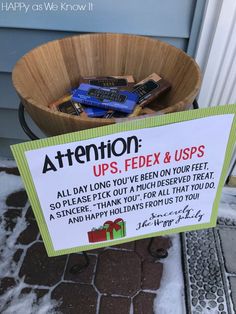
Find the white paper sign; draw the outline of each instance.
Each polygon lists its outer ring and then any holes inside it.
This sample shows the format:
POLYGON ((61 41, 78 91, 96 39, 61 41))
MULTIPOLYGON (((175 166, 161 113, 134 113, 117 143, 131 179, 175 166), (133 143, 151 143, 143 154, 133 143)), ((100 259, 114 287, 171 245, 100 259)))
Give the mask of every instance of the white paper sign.
POLYGON ((213 204, 223 165, 229 135, 234 115, 230 113, 162 126, 118 133, 82 141, 41 148, 25 152, 27 160, 41 207, 55 251, 94 244, 100 242, 111 242, 120 238, 128 239, 143 235, 187 226, 198 225, 210 222, 213 204))

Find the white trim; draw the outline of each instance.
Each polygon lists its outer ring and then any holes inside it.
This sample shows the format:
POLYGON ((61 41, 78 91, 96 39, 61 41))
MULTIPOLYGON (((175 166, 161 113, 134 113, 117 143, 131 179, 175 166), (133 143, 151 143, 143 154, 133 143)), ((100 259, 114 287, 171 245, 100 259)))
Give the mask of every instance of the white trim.
POLYGON ((223 0, 207 0, 207 5, 206 3, 205 9, 201 31, 198 44, 196 51, 195 58, 197 62, 202 70, 204 72, 207 60, 209 56, 211 46, 215 32, 216 26, 219 16, 223 0))
POLYGON ((236 101, 236 92, 234 91, 236 67, 235 55, 236 53, 236 0, 209 0, 206 9, 203 25, 195 58, 202 70, 203 74, 203 81, 198 100, 200 107, 214 106, 236 101))

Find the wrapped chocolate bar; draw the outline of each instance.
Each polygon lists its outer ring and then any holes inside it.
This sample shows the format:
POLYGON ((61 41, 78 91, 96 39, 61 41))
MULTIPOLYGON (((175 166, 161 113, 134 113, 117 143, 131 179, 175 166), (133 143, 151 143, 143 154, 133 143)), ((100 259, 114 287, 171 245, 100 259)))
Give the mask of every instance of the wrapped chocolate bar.
POLYGON ((70 100, 68 101, 58 105, 58 110, 61 112, 66 113, 72 115, 83 115, 83 110, 82 106, 78 103, 73 102, 70 100))
POLYGON ((68 95, 65 95, 57 100, 58 101, 55 101, 48 106, 49 108, 53 110, 58 111, 58 105, 59 105, 66 102, 71 100, 71 95, 67 94, 68 95))
POLYGON ((71 100, 71 95, 66 95, 49 105, 49 108, 55 110, 68 114, 77 116, 86 117, 87 117, 87 115, 84 110, 82 106, 78 103, 71 100))
POLYGON ((80 79, 80 83, 83 83, 101 87, 110 88, 116 88, 124 90, 131 90, 135 83, 134 79, 132 75, 128 75, 126 76, 103 76, 101 77, 97 76, 93 76, 81 77, 80 79))
POLYGON ((79 103, 91 106, 106 109, 110 109, 115 111, 119 111, 127 113, 131 113, 136 105, 138 98, 137 94, 126 91, 115 89, 104 88, 92 85, 82 83, 76 91, 72 94, 72 100, 79 103))
POLYGON ((137 94, 139 98, 137 103, 142 107, 146 106, 152 102, 161 95, 166 92, 170 90, 171 86, 169 82, 163 79, 158 75, 154 73, 149 76, 143 80, 136 84, 132 90, 133 93, 137 94))

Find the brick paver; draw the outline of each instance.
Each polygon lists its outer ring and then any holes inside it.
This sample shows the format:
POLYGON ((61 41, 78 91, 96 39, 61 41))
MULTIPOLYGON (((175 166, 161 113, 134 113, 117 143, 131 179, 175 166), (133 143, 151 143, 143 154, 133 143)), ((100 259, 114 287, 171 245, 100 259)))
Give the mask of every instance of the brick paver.
POLYGON ((94 288, 90 285, 85 285, 77 283, 61 283, 53 290, 52 294, 52 298, 61 301, 61 306, 60 304, 59 309, 62 313, 71 314, 77 314, 81 313, 92 314, 96 314, 97 299, 98 295, 94 288))
POLYGON ((95 279, 95 283, 100 292, 105 293, 117 294, 124 296, 132 296, 141 289, 141 263, 140 259, 135 252, 127 252, 115 250, 106 250, 105 252, 101 253, 98 259, 98 265, 95 279))
POLYGON ((140 292, 134 299, 134 314, 154 314, 153 305, 154 300, 155 298, 155 294, 151 293, 144 292, 140 292))
POLYGON ((30 206, 27 211, 25 217, 27 220, 27 221, 34 220, 35 220, 35 217, 32 209, 31 206, 30 206))
POLYGON ((105 296, 102 296, 100 301, 100 305, 99 314, 130 314, 131 299, 126 297, 105 296))
POLYGON ((142 276, 142 289, 153 290, 159 289, 160 287, 161 280, 163 271, 163 264, 159 262, 151 262, 145 261, 144 263, 143 261, 142 276))
POLYGON ((2 278, 0 281, 0 295, 1 295, 9 289, 15 286, 16 283, 14 278, 8 277, 4 277, 6 278, 2 278))
POLYGON ((50 257, 47 256, 43 243, 34 243, 27 251, 27 253, 20 270, 20 277, 25 276, 25 282, 30 284, 39 285, 52 286, 61 280, 64 272, 65 264, 66 260, 66 256, 50 257))
POLYGON ((27 223, 27 227, 19 236, 17 240, 17 243, 22 244, 29 244, 36 240, 37 236, 38 238, 39 231, 38 226, 35 220, 33 220, 27 221, 27 219, 26 219, 27 223))
POLYGON ((22 255, 24 251, 23 249, 17 249, 14 255, 13 256, 13 260, 16 264, 17 263, 19 262, 22 255))
POLYGON ((9 208, 5 213, 4 215, 5 225, 6 230, 10 231, 14 231, 13 230, 16 224, 18 218, 22 216, 21 215, 22 210, 20 209, 13 208, 9 208))
POLYGON ((71 267, 77 264, 83 265, 84 263, 84 258, 82 254, 70 254, 68 262, 64 276, 64 280, 68 280, 81 283, 92 284, 92 281, 94 277, 95 266, 97 261, 97 257, 93 255, 89 255, 89 258, 90 262, 88 267, 86 270, 76 274, 70 272, 71 267))
POLYGON ((6 201, 6 205, 10 207, 24 207, 26 205, 27 199, 27 195, 25 191, 23 190, 16 192, 8 196, 6 201))

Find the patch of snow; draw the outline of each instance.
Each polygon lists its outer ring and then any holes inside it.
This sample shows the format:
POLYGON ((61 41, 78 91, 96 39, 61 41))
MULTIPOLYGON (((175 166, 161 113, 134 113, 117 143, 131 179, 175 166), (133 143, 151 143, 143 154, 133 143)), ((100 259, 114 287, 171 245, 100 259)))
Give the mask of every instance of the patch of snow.
POLYGON ((4 172, 0 172, 0 187, 1 185, 0 192, 0 210, 3 210, 4 207, 6 207, 5 201, 6 201, 8 195, 10 195, 10 194, 20 190, 23 189, 23 184, 21 179, 20 176, 18 176, 7 174, 4 172))
MULTIPOLYGON (((0 296, 0 313, 7 314, 46 314, 59 313, 56 309, 59 303, 51 299, 51 292, 54 287, 51 287, 48 293, 43 297, 38 300, 35 291, 25 294, 21 293, 22 289, 29 287, 24 283, 23 278, 19 278, 18 275, 21 265, 20 263, 16 264, 13 260, 13 257, 19 247, 16 242, 20 234, 26 229, 27 225, 25 217, 29 204, 26 205, 22 210, 20 217, 17 218, 15 228, 11 231, 7 231, 6 229, 4 217, 5 213, 8 209, 6 204, 6 200, 9 195, 23 189, 23 184, 20 177, 15 175, 7 174, 4 172, 0 172, 0 248, 0 278, 9 277, 14 278, 16 285, 10 289, 7 290, 4 294, 0 296)), ((0 160, 0 166, 5 167, 15 167, 15 163, 12 161, 4 160, 0 160)), ((28 246, 20 246, 24 251, 23 256, 28 246)), ((33 288, 40 289, 40 285, 33 288)))
POLYGON ((6 231, 5 224, 4 215, 7 209, 5 201, 6 201, 8 195, 24 188, 21 180, 19 176, 11 175, 7 174, 4 172, 0 172, 0 187, 1 185, 0 194, 0 215, 1 219, 0 228, 0 243, 1 251, 0 249, 1 254, 0 261, 0 277, 9 276, 12 272, 14 266, 12 262, 12 258, 16 250, 15 247, 15 243, 17 239, 21 233, 27 226, 25 219, 23 215, 25 210, 22 210, 22 216, 17 219, 15 228, 14 228, 13 232, 9 231, 6 231))
POLYGON ((0 187, 1 185, 0 194, 0 215, 1 219, 0 228, 0 245, 1 249, 0 268, 0 277, 9 276, 12 272, 13 266, 11 262, 13 256, 16 251, 14 247, 17 239, 20 234, 26 227, 26 223, 25 219, 23 215, 17 219, 15 228, 14 228, 13 232, 7 232, 5 226, 4 214, 7 208, 5 203, 8 195, 24 188, 20 177, 18 176, 6 174, 5 172, 0 172, 0 187))
POLYGON ((225 203, 221 203, 219 206, 218 215, 220 217, 227 218, 236 219, 236 209, 232 208, 232 206, 229 206, 231 205, 225 203))
POLYGON ((222 191, 221 199, 221 203, 223 203, 236 204, 236 188, 228 187, 224 187, 222 191))
POLYGON ((8 159, 0 158, 0 167, 16 167, 16 162, 14 160, 8 159))
POLYGON ((185 314, 184 287, 184 281, 182 272, 181 249, 180 238, 179 234, 175 234, 170 236, 172 243, 172 247, 168 251, 169 255, 163 262, 164 265, 162 281, 161 282, 161 286, 159 290, 157 290, 157 296, 154 303, 154 309, 155 313, 160 314, 185 314))
POLYGON ((13 231, 6 232, 3 227, 1 223, 0 228, 0 242, 1 248, 0 253, 1 251, 0 266, 0 277, 9 276, 14 276, 16 265, 14 261, 13 262, 13 257, 16 251, 15 243, 21 233, 26 229, 27 225, 27 224, 24 217, 21 217, 17 219, 16 225, 13 231))
POLYGON ((1 297, 1 301, 4 301, 4 306, 1 305, 0 308, 2 314, 18 314, 22 313, 27 314, 51 314, 55 313, 55 307, 57 304, 57 302, 51 300, 49 293, 44 296, 38 300, 36 294, 32 292, 25 294, 20 293, 26 286, 21 280, 17 286, 12 289, 10 289, 1 297))
POLYGON ((221 199, 219 206, 218 215, 220 217, 236 219, 236 188, 232 188, 226 187, 224 188, 223 189, 221 199))
POLYGON ((202 314, 219 314, 219 311, 218 310, 210 309, 203 309, 203 310, 202 314))

